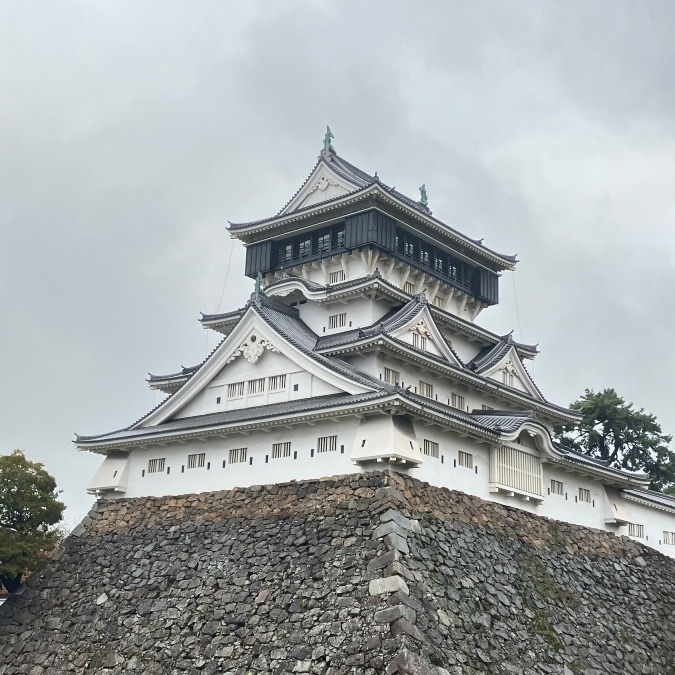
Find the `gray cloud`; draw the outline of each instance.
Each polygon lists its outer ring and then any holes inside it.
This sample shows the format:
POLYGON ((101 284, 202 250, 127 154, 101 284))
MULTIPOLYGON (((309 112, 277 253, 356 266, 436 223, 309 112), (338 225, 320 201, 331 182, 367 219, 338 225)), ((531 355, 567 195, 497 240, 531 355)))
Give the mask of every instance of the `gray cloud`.
POLYGON ((89 504, 83 490, 99 459, 72 450, 72 434, 105 431, 130 423, 159 400, 143 383, 147 371, 162 372, 200 361, 216 341, 197 326, 198 312, 241 306, 253 285, 243 277, 243 248, 228 238, 225 223, 263 217, 277 211, 307 175, 318 153, 325 124, 334 128, 338 152, 412 195, 426 182, 434 214, 498 250, 521 256, 514 284, 510 274, 502 279, 502 304, 479 317, 489 328, 541 343, 542 353, 532 368, 547 397, 564 405, 588 387, 614 386, 628 398, 658 414, 666 430, 675 431, 670 391, 675 369, 670 351, 675 234, 670 183, 674 174, 672 3, 612 2, 386 2, 238 2, 5 3, 0 9, 0 266, 3 372, 0 400, 0 453, 19 446, 57 475, 73 522, 89 504))

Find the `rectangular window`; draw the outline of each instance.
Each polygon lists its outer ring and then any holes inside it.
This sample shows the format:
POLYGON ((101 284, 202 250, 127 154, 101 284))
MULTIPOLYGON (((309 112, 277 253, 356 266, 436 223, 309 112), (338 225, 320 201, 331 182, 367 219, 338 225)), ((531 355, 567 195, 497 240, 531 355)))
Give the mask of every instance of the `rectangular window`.
POLYGON ((239 382, 235 383, 228 384, 228 398, 240 398, 244 396, 244 382, 239 382))
POLYGON ((272 445, 272 459, 281 458, 286 458, 291 456, 291 442, 284 442, 282 443, 276 443, 272 445))
POLYGON ((514 375, 505 370, 502 370, 502 380, 505 385, 512 387, 514 386, 514 375))
POLYGON ((564 495, 564 486, 562 481, 554 480, 556 479, 551 479, 551 485, 550 490, 552 495, 564 495))
POLYGON ((329 273, 329 284, 336 284, 342 282, 346 280, 346 273, 342 270, 337 271, 329 273))
POLYGON ((463 410, 465 409, 465 398, 464 396, 453 393, 451 399, 451 406, 458 409, 463 410))
POLYGON ((230 449, 228 455, 228 460, 230 464, 243 463, 247 462, 247 447, 240 448, 230 449))
POLYGON ((415 293, 415 288, 414 284, 410 282, 406 282, 403 289, 406 294, 410 295, 414 295, 415 293))
POLYGON ((579 488, 579 496, 578 498, 580 502, 590 503, 591 501, 591 493, 589 489, 581 488, 579 488))
POLYGON ((346 229, 342 228, 338 230, 333 232, 334 238, 334 244, 336 248, 343 248, 345 241, 345 230, 346 229))
POLYGON ((663 543, 667 545, 675 545, 675 532, 664 531, 663 534, 663 543))
POLYGON ((462 451, 459 451, 458 456, 458 465, 465 468, 473 469, 474 465, 473 458, 473 454, 462 451))
POLYGON ((439 443, 431 441, 427 439, 424 439, 423 446, 423 453, 428 456, 434 457, 435 458, 439 458, 440 455, 439 450, 439 443))
POLYGON ((311 239, 306 239, 299 242, 299 247, 298 249, 299 257, 307 257, 311 255, 311 239))
POLYGON ((284 263, 291 261, 293 256, 292 251, 292 244, 284 244, 280 249, 280 262, 284 263))
POLYGON ((639 538, 644 538, 644 525, 641 524, 629 523, 628 528, 628 532, 629 536, 639 538))
POLYGON ((443 308, 445 302, 445 298, 441 296, 436 295, 433 300, 433 305, 439 308, 443 308))
POLYGON ((153 473, 164 472, 165 468, 165 458, 158 458, 156 459, 152 459, 148 461, 148 468, 147 473, 153 473))
POLYGON ((317 252, 319 253, 326 252, 330 251, 331 245, 331 236, 330 232, 322 235, 318 236, 317 241, 317 252))
POLYGON ((384 369, 384 381, 388 384, 392 385, 396 385, 400 380, 400 372, 386 367, 384 369))
POLYGON ((491 452, 490 482, 532 494, 543 495, 543 478, 540 457, 506 446, 500 446, 491 452))
POLYGON ((433 398, 433 385, 426 382, 419 380, 419 391, 420 395, 429 398, 433 398))
POLYGON ((188 455, 187 467, 188 469, 201 468, 205 467, 205 453, 201 453, 195 454, 188 455))
POLYGON ((423 336, 418 333, 412 333, 413 347, 417 348, 421 350, 427 350, 427 337, 423 336))
POLYGON ((320 437, 317 440, 317 453, 334 452, 337 450, 337 434, 332 436, 320 437))
POLYGON ((248 394, 251 395, 262 394, 265 390, 265 378, 259 378, 252 380, 248 381, 248 394))
POLYGON ((490 406, 483 404, 480 408, 484 411, 489 411, 494 410, 494 408, 490 406))
POLYGON ((271 392, 284 390, 286 387, 286 374, 271 376, 268 379, 268 391, 271 392))
POLYGON ((346 324, 346 313, 340 313, 342 314, 330 315, 329 318, 329 323, 328 325, 329 329, 332 329, 344 327, 346 324))

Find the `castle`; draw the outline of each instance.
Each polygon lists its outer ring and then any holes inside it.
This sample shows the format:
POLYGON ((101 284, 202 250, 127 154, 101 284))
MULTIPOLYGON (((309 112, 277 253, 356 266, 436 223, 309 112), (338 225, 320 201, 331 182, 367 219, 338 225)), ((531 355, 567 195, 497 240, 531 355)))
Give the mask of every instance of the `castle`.
POLYGON ((675 498, 647 490, 649 476, 618 470, 562 447, 551 438, 552 427, 577 420, 576 412, 547 401, 524 365, 538 354, 537 346, 516 342, 510 333, 498 336, 477 324, 481 312, 499 301, 499 273, 514 269, 516 257, 498 253, 438 220, 430 211, 425 185, 417 202, 337 155, 329 132, 311 174, 277 215, 253 222, 229 224, 229 234, 246 246, 246 275, 257 282, 247 306, 227 313, 201 315, 202 327, 223 334, 223 340, 202 363, 171 374, 150 376, 148 385, 169 395, 161 404, 127 428, 102 435, 77 437, 77 447, 106 457, 87 489, 103 499, 187 494, 388 469, 437 485, 566 522, 626 535, 675 557, 675 498))

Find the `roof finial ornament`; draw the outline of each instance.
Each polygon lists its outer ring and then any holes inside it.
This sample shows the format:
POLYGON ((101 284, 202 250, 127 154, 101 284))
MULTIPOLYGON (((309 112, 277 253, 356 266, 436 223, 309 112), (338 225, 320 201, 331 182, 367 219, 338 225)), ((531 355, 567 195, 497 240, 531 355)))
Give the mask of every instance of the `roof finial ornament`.
POLYGON ((424 183, 423 185, 419 187, 420 194, 421 196, 419 202, 422 206, 427 207, 428 207, 428 197, 426 187, 424 183))
POLYGON ((323 142, 323 147, 324 153, 335 152, 335 150, 331 142, 334 136, 329 126, 327 126, 327 130, 323 142))
POLYGON ((255 293, 260 296, 267 297, 263 289, 263 276, 259 270, 256 277, 255 289, 255 293))

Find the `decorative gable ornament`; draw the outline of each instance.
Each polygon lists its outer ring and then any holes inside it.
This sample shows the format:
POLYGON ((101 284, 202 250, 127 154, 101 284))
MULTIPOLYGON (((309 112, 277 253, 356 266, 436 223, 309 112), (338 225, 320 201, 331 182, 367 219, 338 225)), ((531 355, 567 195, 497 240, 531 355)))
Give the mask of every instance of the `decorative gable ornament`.
POLYGON ((517 370, 512 361, 509 358, 509 360, 505 362, 502 369, 508 373, 511 374, 516 374, 517 376, 517 370))
POLYGON ((279 354, 279 350, 267 340, 256 335, 252 334, 247 340, 243 342, 237 350, 230 357, 226 363, 230 363, 238 357, 243 355, 249 363, 254 364, 266 350, 279 354))
POLYGON ((411 332, 415 332, 425 337, 431 338, 431 334, 424 321, 421 321, 411 327, 410 330, 411 332))

